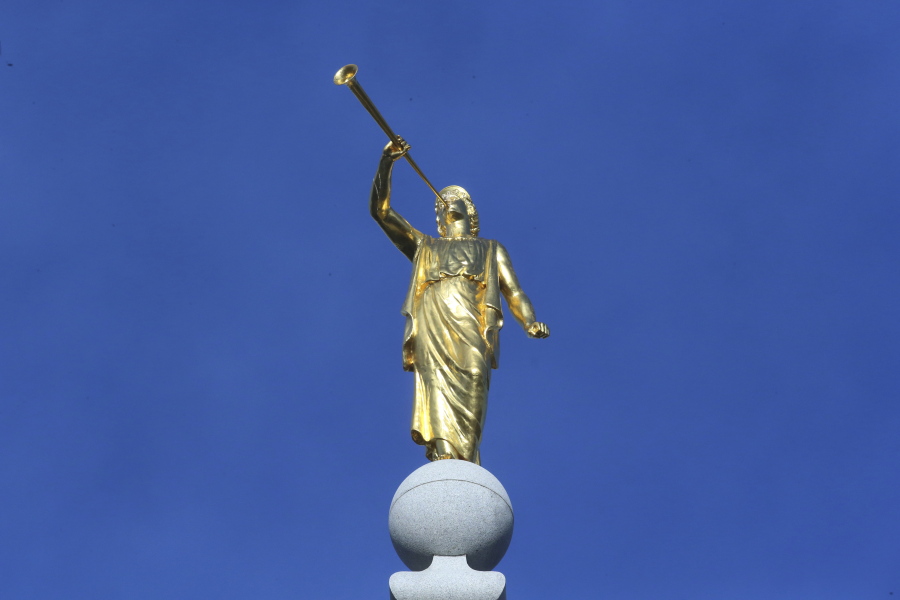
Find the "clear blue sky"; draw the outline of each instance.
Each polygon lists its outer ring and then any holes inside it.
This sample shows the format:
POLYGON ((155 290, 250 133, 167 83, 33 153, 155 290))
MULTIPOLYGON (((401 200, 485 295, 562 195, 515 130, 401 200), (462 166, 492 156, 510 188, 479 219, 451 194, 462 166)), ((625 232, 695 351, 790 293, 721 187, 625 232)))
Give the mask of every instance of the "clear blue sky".
MULTIPOLYGON (((900 597, 900 235, 900 5, 889 0, 800 1, 392 2, 259 2, 8 0, 0 9, 0 595, 5 599, 386 598, 389 574, 402 568, 387 535, 387 508, 396 486, 425 459, 408 434, 413 378, 401 369, 402 304, 410 267, 367 214, 368 191, 385 137, 349 92, 330 81, 339 66, 357 62, 360 81, 437 187, 458 183, 470 191, 481 212, 482 235, 503 242, 551 338, 531 341, 508 317, 501 368, 494 375, 482 457, 511 495, 517 519, 513 543, 499 570, 507 575, 510 599, 587 598, 694 600, 855 600, 900 597)), ((422 230, 433 232, 432 196, 407 165, 396 165, 394 207, 422 230)))

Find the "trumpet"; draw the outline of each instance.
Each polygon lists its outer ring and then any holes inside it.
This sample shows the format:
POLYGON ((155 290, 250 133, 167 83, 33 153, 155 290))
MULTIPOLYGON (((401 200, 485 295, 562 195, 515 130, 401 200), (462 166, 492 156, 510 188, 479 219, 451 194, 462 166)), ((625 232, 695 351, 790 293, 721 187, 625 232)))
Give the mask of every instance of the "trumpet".
MULTIPOLYGON (((356 78, 358 67, 354 64, 349 64, 338 70, 333 79, 336 85, 346 85, 396 146, 400 148, 400 137, 396 135, 366 93, 356 78)), ((404 156, 416 173, 420 176, 437 198, 446 205, 446 202, 420 169, 408 152, 404 156)))

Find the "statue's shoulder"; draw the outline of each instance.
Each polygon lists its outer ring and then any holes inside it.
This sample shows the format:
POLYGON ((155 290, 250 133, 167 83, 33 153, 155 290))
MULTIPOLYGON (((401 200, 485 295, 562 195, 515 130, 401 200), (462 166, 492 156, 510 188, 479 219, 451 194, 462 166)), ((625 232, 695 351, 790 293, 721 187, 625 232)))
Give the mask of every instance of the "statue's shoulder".
POLYGON ((485 251, 493 252, 501 245, 495 240, 475 236, 463 238, 465 244, 470 244, 481 248, 485 251))
POLYGON ((481 250, 490 254, 490 255, 494 255, 497 253, 497 249, 501 246, 498 241, 491 239, 476 237, 474 239, 475 243, 479 245, 483 250, 481 250))

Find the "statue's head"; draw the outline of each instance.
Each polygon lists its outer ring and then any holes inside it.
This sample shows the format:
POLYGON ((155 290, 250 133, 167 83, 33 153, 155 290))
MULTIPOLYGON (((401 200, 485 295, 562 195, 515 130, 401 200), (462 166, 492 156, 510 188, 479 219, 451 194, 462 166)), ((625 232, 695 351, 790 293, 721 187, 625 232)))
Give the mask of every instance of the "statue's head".
POLYGON ((478 213, 475 206, 466 190, 459 186, 452 185, 441 190, 440 194, 444 201, 436 198, 435 203, 436 218, 438 231, 442 237, 452 237, 460 235, 468 235, 477 236, 480 230, 478 213))

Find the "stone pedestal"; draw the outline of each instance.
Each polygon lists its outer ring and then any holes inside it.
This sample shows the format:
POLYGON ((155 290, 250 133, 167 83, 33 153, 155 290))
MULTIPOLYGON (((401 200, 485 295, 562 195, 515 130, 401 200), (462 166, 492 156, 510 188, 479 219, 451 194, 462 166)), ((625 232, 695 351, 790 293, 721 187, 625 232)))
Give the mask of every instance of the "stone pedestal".
POLYGON ((414 572, 399 572, 392 575, 389 581, 391 600, 506 600, 506 584, 504 575, 495 571, 487 572, 473 570, 468 566, 465 556, 446 557, 434 556, 432 564, 424 571, 414 572))
POLYGON ((459 460, 442 460, 427 464, 413 472, 398 488, 390 507, 389 526, 392 542, 401 559, 412 572, 398 572, 390 578, 391 600, 505 600, 505 576, 492 570, 500 561, 508 548, 512 535, 514 518, 510 500, 502 485, 490 472, 475 464, 459 460))

